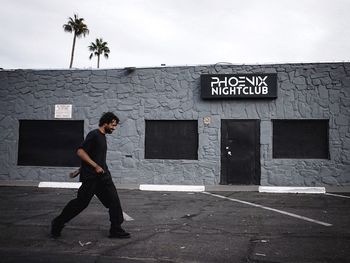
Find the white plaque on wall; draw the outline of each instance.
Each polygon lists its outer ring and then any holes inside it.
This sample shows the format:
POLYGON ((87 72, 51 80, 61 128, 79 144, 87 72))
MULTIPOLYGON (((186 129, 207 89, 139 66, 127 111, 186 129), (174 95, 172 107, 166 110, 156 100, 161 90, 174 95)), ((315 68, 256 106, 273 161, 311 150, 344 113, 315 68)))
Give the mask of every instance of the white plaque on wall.
POLYGON ((56 104, 55 107, 55 114, 54 118, 71 119, 72 117, 72 105, 70 104, 56 104))

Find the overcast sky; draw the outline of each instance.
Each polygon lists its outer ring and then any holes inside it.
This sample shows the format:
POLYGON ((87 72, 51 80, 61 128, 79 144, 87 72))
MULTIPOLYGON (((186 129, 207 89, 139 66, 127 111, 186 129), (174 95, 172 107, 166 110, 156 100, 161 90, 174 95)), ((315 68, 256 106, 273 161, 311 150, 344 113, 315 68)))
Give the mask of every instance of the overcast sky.
POLYGON ((98 37, 107 42, 111 51, 109 59, 101 59, 100 68, 119 68, 131 66, 142 67, 182 65, 214 64, 220 62, 239 64, 306 62, 350 61, 350 0, 135 0, 1 0, 0 17, 0 68, 62 69, 69 67, 73 35, 63 31, 63 25, 76 13, 84 19, 90 31, 89 36, 77 40, 73 68, 96 68, 97 58, 89 59, 88 45, 98 37))

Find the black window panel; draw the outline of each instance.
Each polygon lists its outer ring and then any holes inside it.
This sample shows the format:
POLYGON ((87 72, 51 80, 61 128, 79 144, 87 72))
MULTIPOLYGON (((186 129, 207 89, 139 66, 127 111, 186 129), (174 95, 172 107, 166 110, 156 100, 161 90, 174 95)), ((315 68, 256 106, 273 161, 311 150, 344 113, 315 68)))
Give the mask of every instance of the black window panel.
POLYGON ((273 158, 282 158, 305 159, 329 159, 329 135, 328 137, 329 124, 329 120, 273 120, 273 158))
POLYGON ((83 139, 84 129, 84 121, 60 120, 20 120, 19 127, 18 165, 39 166, 77 167, 75 166, 80 166, 80 161, 76 154, 77 147, 79 146, 83 139))
POLYGON ((145 147, 145 159, 183 159, 198 160, 198 125, 197 121, 187 120, 178 120, 174 121, 170 120, 146 120, 145 147))

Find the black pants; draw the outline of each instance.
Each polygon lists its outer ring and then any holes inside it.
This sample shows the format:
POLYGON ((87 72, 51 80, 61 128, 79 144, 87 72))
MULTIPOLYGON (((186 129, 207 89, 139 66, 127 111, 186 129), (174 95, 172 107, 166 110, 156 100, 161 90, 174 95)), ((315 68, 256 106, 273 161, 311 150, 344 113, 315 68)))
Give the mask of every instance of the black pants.
POLYGON ((91 200, 94 195, 96 195, 105 207, 109 209, 109 213, 111 224, 111 228, 115 228, 120 226, 124 220, 123 218, 123 214, 119 198, 114 184, 110 176, 105 174, 100 176, 101 177, 84 181, 78 191, 77 197, 69 202, 64 208, 62 212, 59 216, 55 218, 55 222, 62 225, 66 223, 76 216, 87 207, 91 200))

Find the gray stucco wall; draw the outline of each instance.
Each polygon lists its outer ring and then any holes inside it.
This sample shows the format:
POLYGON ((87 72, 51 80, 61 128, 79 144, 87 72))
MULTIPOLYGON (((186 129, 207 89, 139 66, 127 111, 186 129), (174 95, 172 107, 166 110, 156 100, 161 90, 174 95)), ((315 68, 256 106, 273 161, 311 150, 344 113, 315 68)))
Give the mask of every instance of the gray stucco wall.
POLYGON ((49 120, 54 119, 54 104, 73 104, 73 120, 85 120, 85 136, 88 131, 97 127, 98 119, 103 112, 113 111, 120 117, 121 123, 116 132, 108 138, 109 146, 108 159, 109 167, 115 182, 122 184, 134 183, 179 184, 199 184, 214 185, 220 182, 220 131, 221 119, 261 119, 261 185, 296 185, 300 186, 341 185, 350 185, 350 63, 326 63, 320 64, 234 65, 146 68, 138 68, 130 74, 124 69, 98 70, 26 70, 0 71, 0 180, 69 181, 67 174, 72 168, 17 166, 17 160, 19 119, 49 120), (272 119, 329 119, 330 152, 331 160, 272 159, 272 119), (198 160, 144 160, 145 120, 164 120, 198 120, 199 134, 198 160), (208 73, 236 74, 241 73, 278 73, 278 98, 274 100, 229 100, 203 101, 200 97, 200 75, 208 73), (211 117, 211 124, 205 125, 203 121, 204 117, 211 117))

